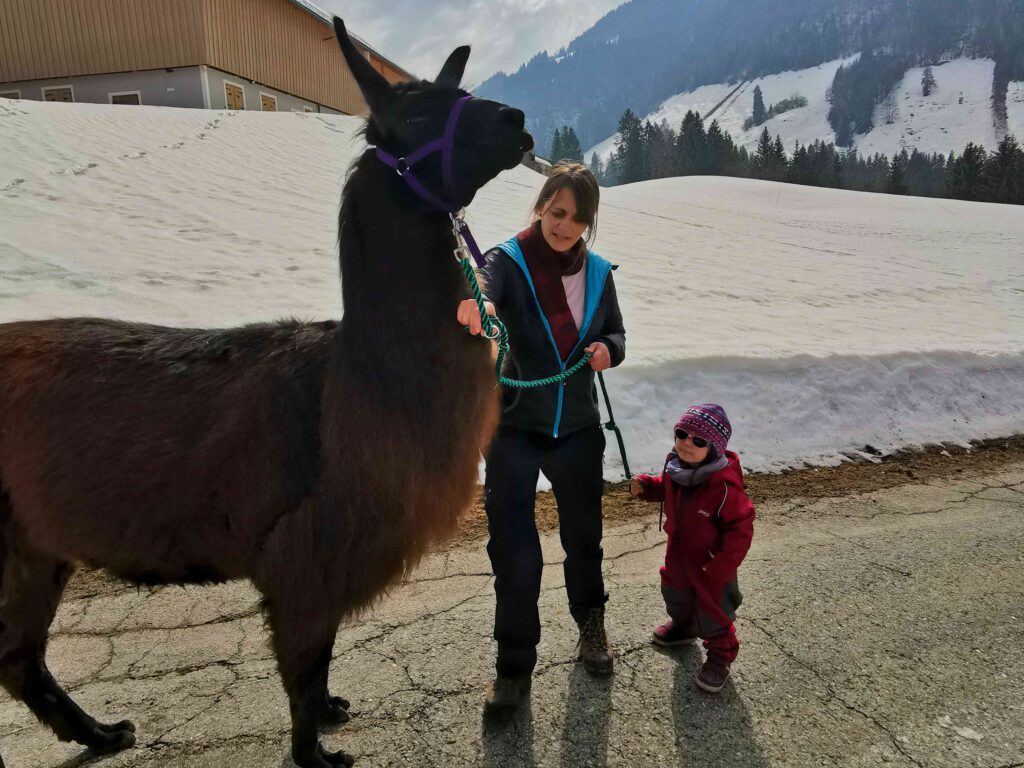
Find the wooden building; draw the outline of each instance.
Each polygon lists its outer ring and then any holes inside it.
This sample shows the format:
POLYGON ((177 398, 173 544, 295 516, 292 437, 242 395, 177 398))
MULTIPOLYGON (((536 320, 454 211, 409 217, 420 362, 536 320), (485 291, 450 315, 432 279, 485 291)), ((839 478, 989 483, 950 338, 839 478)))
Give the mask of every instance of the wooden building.
MULTIPOLYGON (((364 115, 367 108, 335 42, 330 15, 304 0, 41 0, 0 0, 0 97, 56 101, 74 101, 222 109, 317 111, 364 115)), ((372 64, 392 83, 414 77, 354 36, 354 40, 372 64)))

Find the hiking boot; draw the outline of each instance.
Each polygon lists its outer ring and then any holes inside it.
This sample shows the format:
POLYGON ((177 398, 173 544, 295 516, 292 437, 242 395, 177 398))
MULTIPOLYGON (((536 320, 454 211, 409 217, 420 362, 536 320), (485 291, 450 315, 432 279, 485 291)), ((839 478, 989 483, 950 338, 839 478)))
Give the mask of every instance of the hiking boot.
POLYGON ((710 693, 718 693, 725 686, 730 674, 730 665, 715 656, 709 656, 695 678, 696 685, 703 690, 710 693))
POLYGON ((510 715, 528 700, 532 683, 532 675, 505 676, 499 675, 491 684, 485 698, 484 713, 489 717, 504 717, 510 715))
POLYGON ((578 624, 580 633, 578 645, 578 659, 582 661, 585 668, 589 673, 596 675, 606 675, 613 672, 613 656, 604 627, 604 607, 594 607, 586 610, 578 624))
POLYGON ((697 637, 697 635, 689 632, 685 626, 670 619, 670 620, 656 628, 652 634, 652 641, 655 645, 666 648, 675 647, 692 643, 697 637))

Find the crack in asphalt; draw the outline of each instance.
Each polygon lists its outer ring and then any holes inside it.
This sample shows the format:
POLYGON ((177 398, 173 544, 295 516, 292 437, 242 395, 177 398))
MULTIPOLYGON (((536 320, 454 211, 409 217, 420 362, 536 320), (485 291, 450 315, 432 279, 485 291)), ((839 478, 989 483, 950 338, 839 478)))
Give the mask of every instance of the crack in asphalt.
MULTIPOLYGON (((770 519, 782 518, 797 520, 805 520, 811 515, 842 519, 870 521, 884 516, 912 517, 937 514, 950 511, 963 504, 976 499, 987 501, 997 501, 1018 506, 1024 506, 1024 502, 1011 502, 1004 499, 993 499, 980 495, 993 490, 1006 490, 1024 495, 1024 483, 984 484, 979 480, 974 483, 983 486, 977 491, 958 491, 963 495, 936 509, 903 512, 883 510, 870 514, 843 513, 821 508, 841 501, 848 505, 852 502, 879 505, 881 502, 864 494, 853 496, 810 499, 794 503, 783 510, 771 514, 770 519), (796 512, 808 512, 806 516, 797 516, 796 512)), ((946 487, 936 483, 933 487, 946 487)), ((871 491, 867 493, 879 493, 879 491, 871 491)), ((931 486, 931 482, 922 485, 931 486)))
POLYGON ((887 735, 895 750, 912 763, 920 768, 924 768, 924 764, 920 762, 907 752, 903 748, 895 735, 873 715, 862 710, 846 701, 836 690, 831 681, 826 678, 812 666, 800 659, 783 645, 774 635, 759 624, 756 620, 748 617, 744 620, 757 629, 785 656, 798 666, 812 674, 824 687, 830 698, 837 701, 850 711, 857 714, 873 723, 877 728, 887 735))

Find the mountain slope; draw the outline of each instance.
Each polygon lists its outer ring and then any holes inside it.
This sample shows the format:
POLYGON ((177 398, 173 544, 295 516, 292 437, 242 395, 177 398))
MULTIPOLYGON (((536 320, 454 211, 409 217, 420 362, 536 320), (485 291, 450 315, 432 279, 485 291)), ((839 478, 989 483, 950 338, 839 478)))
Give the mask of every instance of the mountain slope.
MULTIPOLYGON (((853 147, 863 156, 881 153, 888 156, 914 148, 926 153, 960 152, 969 141, 993 150, 1004 133, 995 127, 991 99, 995 62, 990 59, 959 58, 933 67, 936 88, 927 98, 921 94, 922 67, 910 68, 892 92, 896 108, 893 122, 887 125, 884 106, 876 108, 875 127, 867 133, 854 137, 853 147)), ((810 69, 780 73, 742 82, 709 85, 671 97, 644 119, 657 123, 664 119, 677 131, 687 110, 698 111, 707 123, 715 119, 738 145, 754 150, 763 129, 781 137, 788 151, 797 142, 806 145, 818 140, 833 144, 837 139, 828 121, 829 103, 826 95, 838 66, 853 59, 835 60, 810 69), (754 86, 761 87, 767 107, 796 94, 809 100, 807 106, 775 116, 762 125, 743 130, 744 122, 752 115, 754 86)), ((1007 92, 1007 132, 1024 138, 1024 82, 1011 82, 1007 92)), ((606 162, 616 146, 614 133, 585 152, 588 161, 594 151, 606 162)))
POLYGON ((735 0, 632 0, 609 14, 556 55, 538 54, 513 75, 499 74, 483 83, 477 92, 522 107, 528 115, 528 126, 544 149, 557 126, 573 125, 584 147, 592 145, 612 134, 625 108, 648 115, 671 96, 718 83, 734 83, 782 72, 803 70, 869 50, 885 51, 908 68, 964 56, 994 59, 1001 82, 1024 79, 1024 4, 1016 0, 786 0, 747 0, 739 13, 735 0))

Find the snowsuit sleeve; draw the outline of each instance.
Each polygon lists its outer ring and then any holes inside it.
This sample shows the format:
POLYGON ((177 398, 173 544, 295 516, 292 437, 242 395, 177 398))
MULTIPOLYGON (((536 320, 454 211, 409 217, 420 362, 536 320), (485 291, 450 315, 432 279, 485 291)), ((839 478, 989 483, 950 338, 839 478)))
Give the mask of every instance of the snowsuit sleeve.
POLYGON ((708 571, 724 578, 734 576, 749 550, 753 536, 753 523, 755 516, 755 510, 753 504, 742 489, 730 483, 726 485, 726 497, 719 513, 719 528, 721 532, 721 549, 711 554, 715 555, 706 566, 708 571))
POLYGON ((642 484, 642 491, 638 498, 647 502, 659 502, 664 500, 664 480, 663 476, 656 476, 644 474, 638 474, 633 477, 642 484))
POLYGON ((616 291, 613 276, 609 273, 605 287, 603 299, 607 308, 607 316, 604 326, 601 330, 600 335, 595 341, 599 341, 605 344, 609 350, 612 367, 618 366, 625 359, 625 332, 621 312, 618 304, 616 291))

